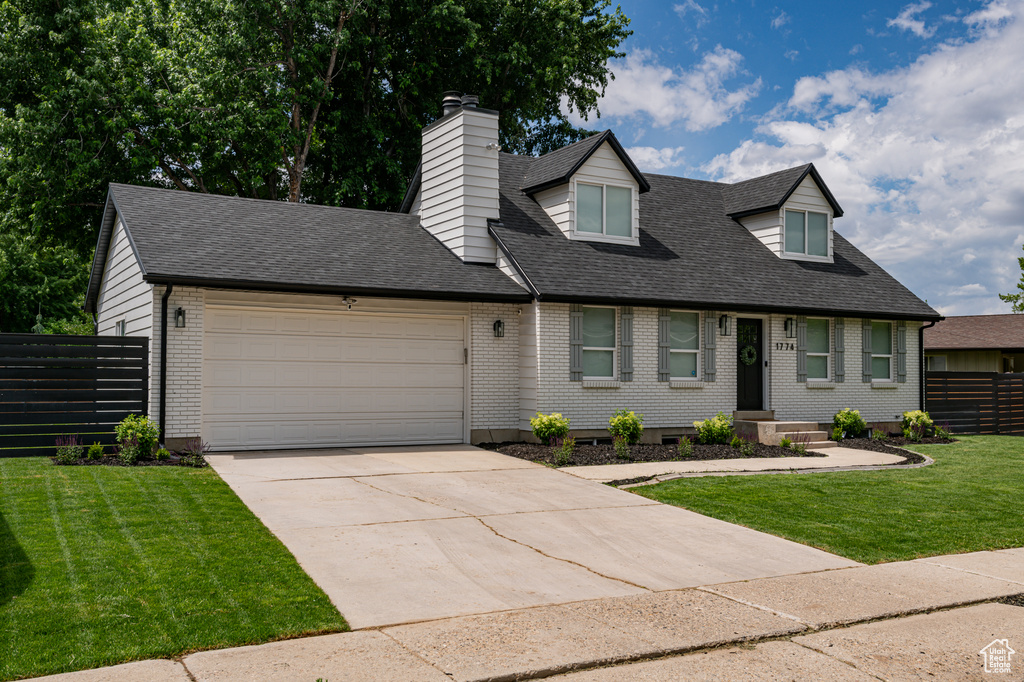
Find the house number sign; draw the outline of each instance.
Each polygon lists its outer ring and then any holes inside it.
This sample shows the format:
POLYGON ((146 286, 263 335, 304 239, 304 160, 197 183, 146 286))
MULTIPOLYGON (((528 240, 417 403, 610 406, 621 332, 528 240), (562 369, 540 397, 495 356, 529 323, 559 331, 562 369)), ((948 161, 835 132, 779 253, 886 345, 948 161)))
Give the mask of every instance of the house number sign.
POLYGON ((796 350, 796 347, 794 343, 788 343, 778 342, 775 344, 776 350, 796 350))

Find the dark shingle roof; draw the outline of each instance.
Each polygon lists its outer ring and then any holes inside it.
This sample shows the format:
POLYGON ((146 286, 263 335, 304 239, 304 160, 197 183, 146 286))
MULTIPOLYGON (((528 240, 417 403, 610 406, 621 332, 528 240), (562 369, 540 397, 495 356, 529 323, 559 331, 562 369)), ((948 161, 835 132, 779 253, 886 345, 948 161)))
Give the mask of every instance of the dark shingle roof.
POLYGON ((637 168, 610 130, 600 133, 566 146, 535 159, 528 172, 523 178, 520 186, 523 192, 530 194, 568 182, 572 176, 603 143, 607 141, 640 185, 640 192, 647 192, 649 187, 643 175, 637 168))
POLYGON ((731 217, 740 217, 781 208, 806 175, 810 174, 832 207, 835 217, 842 217, 843 211, 823 182, 812 164, 805 165, 780 171, 748 180, 724 186, 723 195, 725 206, 725 214, 731 217))
POLYGON ((651 190, 640 197, 640 247, 567 239, 537 203, 519 189, 536 160, 502 153, 500 163, 502 223, 491 228, 514 257, 543 299, 657 305, 824 313, 915 319, 936 319, 939 315, 836 232, 834 239, 834 264, 780 259, 747 230, 727 215, 723 193, 727 184, 648 174, 651 190))
MULTIPOLYGON (((127 226, 148 281, 158 283, 170 282, 314 292, 485 300, 529 300, 529 294, 493 266, 465 264, 420 226, 416 217, 403 214, 220 196, 117 184, 110 185, 110 197, 127 226)), ((99 284, 95 266, 87 304, 94 306, 99 284)), ((106 257, 106 250, 97 249, 97 260, 106 257)))
POLYGON ((924 347, 928 350, 1024 350, 1024 314, 1002 314, 996 315, 956 316, 946 318, 924 332, 924 347))

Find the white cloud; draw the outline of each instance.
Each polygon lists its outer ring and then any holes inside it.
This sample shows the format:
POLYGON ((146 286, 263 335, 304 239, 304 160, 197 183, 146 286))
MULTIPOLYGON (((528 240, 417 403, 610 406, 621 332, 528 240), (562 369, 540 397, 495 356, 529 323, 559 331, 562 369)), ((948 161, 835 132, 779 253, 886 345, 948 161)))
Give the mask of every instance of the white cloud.
POLYGON ((926 27, 924 21, 916 17, 931 7, 932 3, 927 0, 922 0, 921 2, 905 6, 899 14, 895 18, 888 20, 887 26, 892 27, 896 27, 902 30, 909 31, 922 38, 930 38, 935 32, 935 27, 930 28, 926 27))
POLYGON ((604 95, 598 102, 600 114, 607 117, 648 117, 654 126, 665 128, 681 123, 688 131, 702 131, 719 126, 737 114, 761 89, 761 79, 729 89, 725 83, 738 75, 743 58, 739 53, 718 45, 688 70, 662 65, 651 51, 637 50, 611 65, 615 79, 609 82, 604 95))
POLYGON ((696 27, 701 27, 707 23, 710 18, 706 9, 693 0, 684 0, 684 2, 674 5, 673 10, 680 18, 685 20, 688 14, 692 16, 696 27))
POLYGON ((996 1, 991 3, 985 7, 964 17, 963 22, 968 25, 982 28, 996 26, 1004 21, 1013 17, 1013 12, 1005 2, 996 1))
POLYGON ((784 57, 791 61, 795 61, 799 54, 798 50, 791 49, 784 53, 784 57))
MULTIPOLYGON (((1013 16, 968 39, 943 43, 906 67, 878 73, 852 67, 798 80, 788 105, 771 112, 757 129, 756 138, 742 141, 732 152, 718 156, 703 168, 713 177, 734 181, 813 161, 847 213, 837 221, 837 230, 921 296, 950 313, 1009 312, 995 294, 1011 291, 1021 275, 1017 262, 1024 236, 1024 74, 1024 27, 1022 2, 1013 3, 1013 16)), ((980 11, 995 11, 1004 4, 995 1, 980 11)))
POLYGON ((647 146, 627 147, 626 152, 642 171, 657 171, 682 165, 684 160, 682 154, 685 147, 670 147, 658 148, 647 146))
POLYGON ((777 30, 781 28, 785 25, 791 22, 791 18, 785 11, 779 10, 778 14, 771 19, 771 27, 777 30))

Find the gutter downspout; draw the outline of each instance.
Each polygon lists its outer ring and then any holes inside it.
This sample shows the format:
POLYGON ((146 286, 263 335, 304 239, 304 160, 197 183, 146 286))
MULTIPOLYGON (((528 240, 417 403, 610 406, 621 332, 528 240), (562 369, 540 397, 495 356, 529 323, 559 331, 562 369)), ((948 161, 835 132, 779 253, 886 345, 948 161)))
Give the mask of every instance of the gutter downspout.
POLYGON ((159 436, 160 446, 163 447, 165 443, 166 388, 167 364, 167 331, 168 299, 173 290, 173 284, 168 283, 161 299, 161 328, 160 373, 159 412, 159 419, 160 429, 159 436))
POLYGON ((926 371, 925 364, 924 339, 924 330, 935 326, 938 321, 932 321, 923 325, 919 329, 919 409, 926 412, 925 389, 926 371))

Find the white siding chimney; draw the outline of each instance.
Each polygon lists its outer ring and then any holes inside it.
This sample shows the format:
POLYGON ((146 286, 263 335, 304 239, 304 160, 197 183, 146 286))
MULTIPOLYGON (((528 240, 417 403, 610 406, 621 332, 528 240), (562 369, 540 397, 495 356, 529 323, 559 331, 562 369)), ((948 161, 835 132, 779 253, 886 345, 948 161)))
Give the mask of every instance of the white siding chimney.
POLYGON ((421 225, 465 262, 496 263, 496 245, 488 234, 487 219, 499 220, 498 159, 498 112, 476 108, 476 97, 464 96, 460 102, 452 92, 445 96, 444 117, 423 129, 422 135, 422 159, 419 210, 421 225))

